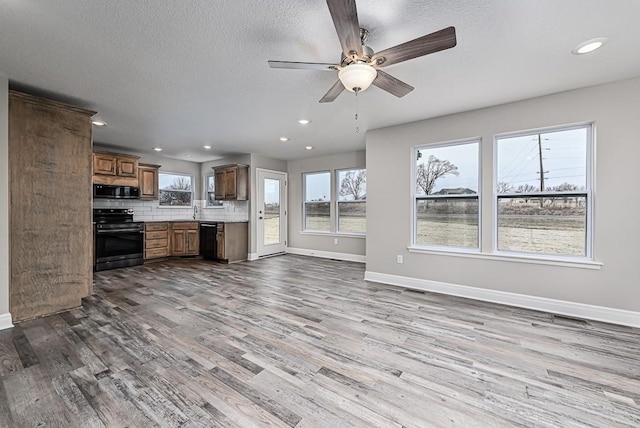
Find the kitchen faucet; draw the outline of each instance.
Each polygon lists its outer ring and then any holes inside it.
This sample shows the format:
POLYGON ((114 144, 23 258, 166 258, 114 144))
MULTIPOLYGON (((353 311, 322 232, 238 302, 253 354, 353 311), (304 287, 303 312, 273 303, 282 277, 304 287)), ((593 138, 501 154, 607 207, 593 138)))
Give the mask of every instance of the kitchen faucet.
POLYGON ((196 218, 197 210, 197 206, 195 205, 192 207, 194 208, 193 217, 194 221, 196 218))

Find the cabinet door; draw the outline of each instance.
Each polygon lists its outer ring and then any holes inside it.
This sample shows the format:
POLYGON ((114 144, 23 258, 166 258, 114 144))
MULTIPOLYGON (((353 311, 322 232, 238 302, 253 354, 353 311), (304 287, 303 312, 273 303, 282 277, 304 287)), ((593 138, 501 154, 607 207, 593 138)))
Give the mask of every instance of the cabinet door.
POLYGON ((108 154, 94 153, 93 156, 93 175, 107 175, 116 176, 116 157, 108 154))
POLYGON ((232 167, 234 168, 229 168, 225 170, 225 186, 224 190, 225 194, 225 199, 230 200, 235 200, 237 196, 237 167, 232 167))
POLYGON ((215 178, 214 176, 215 184, 215 200, 222 200, 226 199, 225 196, 225 191, 226 179, 225 181, 226 174, 224 170, 215 171, 215 178))
POLYGON ((137 159, 122 157, 118 157, 117 160, 116 171, 118 176, 123 177, 133 177, 133 178, 137 177, 138 167, 138 163, 137 159))
POLYGON ((172 255, 186 255, 185 236, 186 230, 172 230, 171 239, 172 255))
MULTIPOLYGON (((219 229, 216 236, 216 244, 217 248, 216 253, 216 258, 220 260, 224 260, 226 259, 225 248, 225 236, 224 231, 220 231, 220 229, 219 229)), ((220 228, 220 225, 217 226, 220 228)))
POLYGON ((153 200, 158 200, 158 168, 142 166, 138 168, 138 173, 140 193, 140 199, 153 200))
POLYGON ((185 249, 187 254, 192 255, 199 255, 199 230, 187 230, 185 238, 186 247, 185 249))

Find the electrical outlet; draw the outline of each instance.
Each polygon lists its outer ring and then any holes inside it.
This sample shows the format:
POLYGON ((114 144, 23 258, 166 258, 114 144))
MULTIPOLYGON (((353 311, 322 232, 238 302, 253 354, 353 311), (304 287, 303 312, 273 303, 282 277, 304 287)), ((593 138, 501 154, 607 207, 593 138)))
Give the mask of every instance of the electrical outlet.
POLYGON ((338 238, 335 238, 334 241, 334 245, 338 245, 338 238))
POLYGON ((403 262, 403 256, 401 255, 397 255, 396 257, 396 261, 398 264, 402 264, 403 262))

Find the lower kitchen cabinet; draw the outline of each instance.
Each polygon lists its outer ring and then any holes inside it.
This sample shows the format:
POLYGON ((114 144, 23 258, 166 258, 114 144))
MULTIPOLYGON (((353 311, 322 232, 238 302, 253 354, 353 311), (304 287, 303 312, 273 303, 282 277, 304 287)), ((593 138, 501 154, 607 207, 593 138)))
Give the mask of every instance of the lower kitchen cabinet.
POLYGON ((145 223, 145 240, 144 259, 147 260, 159 258, 168 257, 170 254, 169 223, 167 222, 153 222, 149 223, 145 223))
POLYGON ((184 256, 199 255, 199 222, 173 222, 171 225, 171 255, 176 256, 184 256))
POLYGON ((217 248, 217 258, 220 262, 227 263, 237 262, 247 260, 248 256, 248 223, 244 222, 238 223, 217 223, 217 230, 216 240, 217 248))

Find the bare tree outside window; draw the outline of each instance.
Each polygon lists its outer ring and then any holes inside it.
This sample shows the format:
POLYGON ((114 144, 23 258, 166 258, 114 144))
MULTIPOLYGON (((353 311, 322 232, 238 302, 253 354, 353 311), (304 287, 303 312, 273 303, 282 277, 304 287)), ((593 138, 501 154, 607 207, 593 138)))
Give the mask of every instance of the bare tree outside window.
POLYGON ((354 200, 361 200, 365 198, 366 194, 366 170, 350 170, 345 173, 340 182, 340 195, 348 198, 350 197, 354 200))
POLYGON ((366 169, 337 170, 338 195, 337 208, 337 230, 340 232, 355 233, 366 233, 366 169))
POLYGON ((192 177, 180 174, 160 173, 159 176, 159 206, 191 206, 192 202, 192 177))
POLYGON ((441 160, 433 155, 429 155, 427 159, 426 163, 419 163, 417 167, 416 180, 417 186, 427 195, 433 194, 432 193, 437 180, 448 175, 459 175, 458 167, 449 161, 447 160, 441 160))

